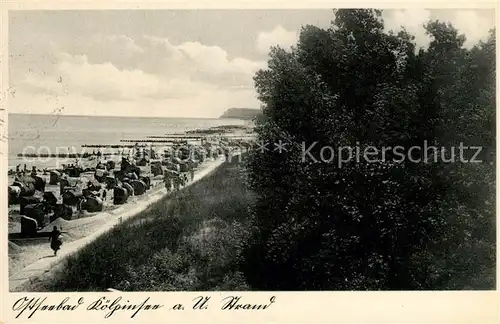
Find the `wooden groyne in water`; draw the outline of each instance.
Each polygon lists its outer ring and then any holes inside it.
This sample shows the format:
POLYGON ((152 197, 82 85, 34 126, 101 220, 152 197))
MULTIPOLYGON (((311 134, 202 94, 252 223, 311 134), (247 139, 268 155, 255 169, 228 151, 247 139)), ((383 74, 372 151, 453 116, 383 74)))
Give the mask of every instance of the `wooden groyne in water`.
MULTIPOLYGON (((37 153, 19 153, 18 152, 17 157, 34 158, 68 158, 72 159, 77 158, 88 158, 92 156, 97 156, 96 154, 84 153, 61 153, 57 154, 37 153)), ((119 153, 117 152, 105 152, 107 153, 103 153, 103 155, 119 155, 119 153)))
MULTIPOLYGON (((85 144, 80 146, 83 148, 112 148, 116 149, 123 148, 135 148, 137 147, 136 145, 128 144, 85 144)), ((149 145, 141 144, 143 145, 139 145, 138 147, 143 148, 147 148, 148 146, 149 145)))
POLYGON ((185 140, 168 140, 150 139, 139 139, 135 140, 129 139, 123 139, 119 141, 121 142, 132 143, 177 143, 181 144, 186 143, 188 142, 185 140))
MULTIPOLYGON (((210 129, 206 133, 202 130, 187 131, 183 133, 168 133, 164 135, 156 135, 146 136, 146 139, 121 139, 120 143, 134 143, 132 144, 82 144, 80 148, 101 149, 131 149, 139 147, 146 148, 155 144, 163 144, 164 146, 185 145, 190 141, 196 141, 202 144, 206 141, 214 138, 225 139, 230 141, 239 140, 250 140, 255 138, 255 134, 224 134, 225 128, 223 127, 215 127, 210 129)), ((33 158, 87 158, 98 155, 98 154, 88 152, 76 153, 77 152, 68 153, 20 153, 16 157, 33 158)), ((102 155, 119 155, 122 153, 116 152, 107 152, 102 155)))
POLYGON ((133 148, 136 146, 134 145, 116 144, 84 144, 80 146, 83 148, 133 148))
POLYGON ((206 137, 207 136, 197 136, 193 135, 185 136, 186 135, 178 136, 166 135, 164 136, 148 136, 145 138, 150 139, 174 139, 172 138, 179 139, 202 139, 206 137))

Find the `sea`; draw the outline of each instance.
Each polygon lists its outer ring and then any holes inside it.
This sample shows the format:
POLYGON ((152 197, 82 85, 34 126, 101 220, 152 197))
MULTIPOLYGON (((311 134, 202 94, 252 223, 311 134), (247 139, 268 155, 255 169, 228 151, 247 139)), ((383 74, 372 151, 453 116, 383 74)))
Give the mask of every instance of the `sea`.
POLYGON ((96 145, 133 144, 135 143, 120 143, 120 140, 133 140, 144 139, 148 136, 162 136, 166 134, 181 133, 189 130, 206 129, 217 126, 228 125, 244 125, 246 121, 237 119, 213 119, 179 118, 149 117, 117 117, 83 116, 9 114, 8 127, 8 163, 9 169, 15 169, 16 165, 27 165, 27 167, 48 168, 59 166, 62 161, 49 158, 28 158, 18 157, 18 153, 35 153, 39 154, 77 152, 88 151, 93 149, 82 149, 80 145, 96 145))

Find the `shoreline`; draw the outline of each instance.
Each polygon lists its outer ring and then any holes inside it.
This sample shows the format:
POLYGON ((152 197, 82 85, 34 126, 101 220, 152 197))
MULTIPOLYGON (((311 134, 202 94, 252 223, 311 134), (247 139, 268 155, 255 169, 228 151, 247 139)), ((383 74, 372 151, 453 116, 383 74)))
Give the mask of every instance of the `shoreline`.
MULTIPOLYGON (((115 209, 108 211, 104 211, 92 216, 68 221, 59 220, 67 227, 69 223, 81 220, 91 219, 98 223, 99 220, 105 220, 104 224, 99 224, 95 230, 79 239, 64 244, 59 254, 54 257, 48 256, 44 256, 17 271, 13 274, 9 273, 9 291, 13 292, 19 287, 30 281, 34 277, 38 277, 60 263, 68 257, 110 230, 115 226, 126 220, 134 217, 153 204, 163 198, 167 197, 171 194, 160 184, 157 188, 152 188, 150 192, 128 205, 123 205, 115 209)), ((180 191, 210 174, 223 164, 225 159, 220 156, 213 160, 207 160, 194 175, 194 179, 186 184, 180 191)), ((48 243, 36 247, 41 253, 45 250, 49 250, 48 243)))

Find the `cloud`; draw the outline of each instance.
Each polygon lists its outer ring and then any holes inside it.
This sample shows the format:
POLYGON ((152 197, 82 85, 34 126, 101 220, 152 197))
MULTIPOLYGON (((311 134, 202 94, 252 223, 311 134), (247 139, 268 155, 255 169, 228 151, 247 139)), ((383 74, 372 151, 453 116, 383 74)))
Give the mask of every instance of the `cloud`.
POLYGON ((175 46, 168 39, 151 36, 145 36, 139 41, 121 35, 96 35, 89 40, 89 49, 94 50, 100 41, 103 45, 103 52, 107 46, 114 51, 100 56, 91 51, 92 55, 62 52, 56 55, 53 64, 42 71, 26 71, 21 75, 16 75, 16 98, 12 98, 12 104, 16 112, 28 112, 36 106, 37 111, 49 113, 63 106, 65 114, 132 115, 155 115, 199 117, 217 117, 226 109, 233 106, 259 107, 253 87, 253 76, 257 70, 266 66, 265 61, 254 61, 241 57, 230 58, 227 52, 218 46, 207 46, 198 42, 185 42, 175 46), (117 60, 121 50, 130 55, 127 60, 117 60))
POLYGON ((256 45, 258 50, 262 53, 268 54, 270 47, 278 45, 284 48, 288 48, 296 44, 298 39, 298 31, 288 31, 281 26, 276 26, 272 31, 268 32, 262 32, 258 34, 256 41, 256 45))
POLYGON ((208 84, 198 84, 187 78, 182 77, 171 79, 163 78, 135 69, 119 69, 110 63, 90 64, 86 55, 72 55, 63 52, 59 57, 59 61, 51 75, 44 75, 28 74, 25 79, 21 82, 21 86, 25 86, 41 93, 45 92, 57 95, 64 95, 68 93, 75 93, 105 101, 110 100, 139 100, 145 98, 171 98, 192 95, 201 87, 205 89, 216 88, 208 84))
POLYGON ((384 26, 387 31, 391 30, 397 32, 401 29, 402 25, 411 35, 415 36, 415 42, 418 47, 427 48, 431 40, 431 38, 425 32, 424 26, 429 20, 431 16, 430 11, 423 9, 414 9, 410 10, 393 10, 383 11, 384 26))
MULTIPOLYGON (((449 22, 462 33, 466 36, 467 40, 463 46, 470 48, 476 44, 481 40, 485 40, 488 35, 488 30, 495 27, 492 19, 484 19, 477 11, 464 9, 457 10, 435 11, 413 8, 415 9, 388 10, 384 10, 382 15, 384 22, 385 30, 397 32, 403 27, 411 34, 415 36, 415 42, 418 47, 427 48, 432 39, 425 31, 424 25, 430 21, 438 19, 441 21, 449 22)), ((298 31, 288 30, 279 25, 270 31, 263 31, 258 34, 256 41, 256 46, 259 52, 266 54, 269 52, 270 47, 278 45, 282 47, 287 48, 297 43, 298 31)))
POLYGON ((452 19, 452 24, 462 33, 464 33, 467 39, 464 45, 465 47, 470 48, 477 44, 481 40, 486 40, 489 30, 495 27, 494 22, 487 20, 480 16, 477 12, 470 10, 459 10, 454 12, 454 16, 452 19))
POLYGON ((121 54, 133 54, 142 53, 145 51, 141 47, 136 44, 134 40, 129 37, 125 35, 112 35, 94 34, 91 40, 101 47, 104 45, 108 48, 105 49, 113 48, 117 48, 121 50, 121 54))
MULTIPOLYGON (((36 111, 52 112, 63 104, 67 113, 93 113, 107 115, 138 115, 197 116, 217 117, 220 113, 231 106, 248 107, 258 107, 253 80, 256 71, 267 66, 262 54, 267 54, 271 46, 279 45, 287 48, 297 43, 298 30, 285 29, 281 24, 266 30, 250 30, 256 37, 250 54, 260 58, 251 59, 245 53, 235 56, 224 47, 197 41, 174 42, 168 38, 142 34, 107 34, 103 31, 76 38, 69 32, 45 32, 36 30, 11 41, 9 61, 10 84, 16 91, 16 97, 11 97, 10 106, 16 112, 28 112, 36 106, 36 111)), ((468 47, 487 36, 487 31, 492 27, 493 21, 472 10, 445 10, 438 12, 430 10, 385 10, 384 17, 387 29, 399 30, 402 24, 411 33, 415 35, 417 44, 426 47, 430 40, 422 26, 430 19, 449 21, 462 32, 466 34, 468 47)))
POLYGON ((195 65, 197 69, 206 72, 216 74, 232 73, 239 74, 252 75, 260 69, 265 67, 265 62, 259 61, 253 61, 241 58, 228 59, 228 52, 217 46, 205 46, 198 42, 185 42, 174 48, 180 51, 190 59, 195 65))
POLYGON ((481 40, 487 39, 489 29, 495 27, 493 22, 480 16, 477 11, 462 9, 453 11, 432 16, 430 10, 420 9, 413 9, 409 10, 384 10, 383 15, 386 30, 400 31, 402 25, 411 34, 415 36, 415 43, 423 48, 427 48, 432 38, 426 35, 424 25, 431 20, 439 20, 445 22, 450 22, 461 34, 465 34, 467 39, 464 45, 467 48, 471 48, 481 40))
POLYGON ((168 39, 151 36, 143 37, 150 43, 144 47, 148 48, 147 53, 152 54, 151 58, 142 60, 139 66, 141 70, 151 73, 170 77, 187 76, 192 80, 216 84, 221 87, 233 88, 238 87, 253 87, 253 77, 258 70, 266 67, 268 62, 262 61, 255 61, 240 57, 231 58, 225 50, 218 46, 209 46, 196 42, 186 42, 176 45, 172 44, 168 39), (152 59, 153 55, 156 59, 152 59))

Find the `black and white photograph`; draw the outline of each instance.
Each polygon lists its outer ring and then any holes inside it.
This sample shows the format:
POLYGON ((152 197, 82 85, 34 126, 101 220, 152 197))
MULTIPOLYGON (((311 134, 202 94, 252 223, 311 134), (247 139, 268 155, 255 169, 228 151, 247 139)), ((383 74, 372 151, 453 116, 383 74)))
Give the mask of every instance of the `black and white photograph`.
MULTIPOLYGON (((4 154, 8 184, 3 182, 8 226, 8 288, 11 293, 98 292, 102 295, 129 292, 203 292, 494 291, 496 287, 496 9, 474 8, 334 8, 291 9, 204 9, 8 10, 8 79, 4 154)), ((224 302, 222 309, 247 309, 237 297, 224 302)), ((258 306, 273 308, 278 301, 271 293, 258 306)))

